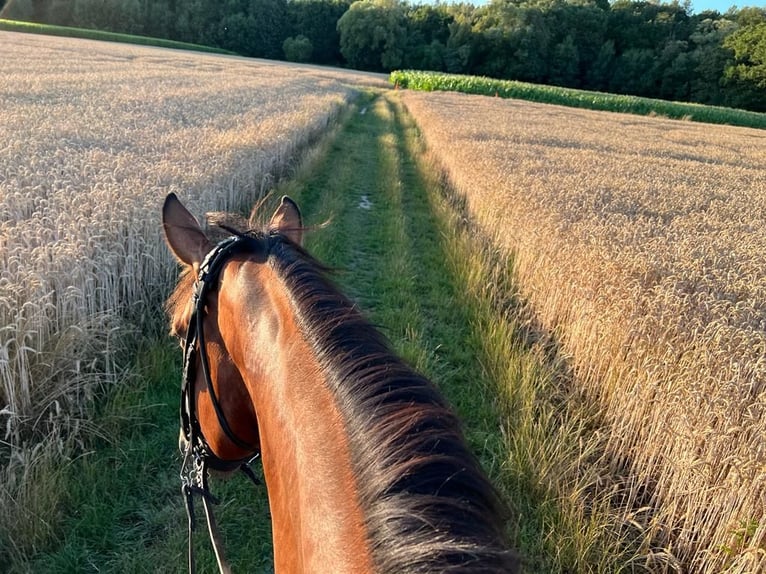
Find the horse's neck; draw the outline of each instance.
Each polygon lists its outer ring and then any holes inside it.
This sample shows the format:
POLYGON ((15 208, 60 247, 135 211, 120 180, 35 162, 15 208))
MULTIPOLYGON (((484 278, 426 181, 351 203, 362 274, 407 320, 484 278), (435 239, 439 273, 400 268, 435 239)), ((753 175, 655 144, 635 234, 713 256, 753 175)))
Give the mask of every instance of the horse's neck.
POLYGON ((238 270, 237 293, 227 300, 222 293, 219 314, 223 325, 228 321, 240 329, 231 329, 227 346, 235 362, 243 373, 257 412, 263 465, 272 517, 276 572, 370 572, 372 568, 362 513, 360 509, 344 424, 331 393, 321 375, 321 370, 313 351, 299 329, 281 281, 268 267, 244 264, 238 270), (260 280, 253 281, 252 273, 258 275, 260 280))

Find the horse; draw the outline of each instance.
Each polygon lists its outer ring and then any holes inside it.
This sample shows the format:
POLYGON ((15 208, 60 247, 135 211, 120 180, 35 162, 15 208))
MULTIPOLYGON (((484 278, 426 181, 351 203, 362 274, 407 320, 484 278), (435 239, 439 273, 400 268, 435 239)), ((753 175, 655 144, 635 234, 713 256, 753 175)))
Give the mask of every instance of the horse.
POLYGON ((518 558, 506 541, 507 508, 468 448, 458 419, 434 385, 395 355, 387 338, 366 319, 355 304, 335 286, 329 270, 302 247, 305 230, 298 205, 283 196, 268 223, 259 226, 257 208, 244 229, 221 224, 228 238, 217 244, 173 193, 163 202, 162 219, 166 244, 184 269, 166 305, 172 334, 185 340, 188 374, 186 423, 193 421, 203 452, 223 467, 234 467, 260 453, 272 524, 275 573, 518 573, 518 558))

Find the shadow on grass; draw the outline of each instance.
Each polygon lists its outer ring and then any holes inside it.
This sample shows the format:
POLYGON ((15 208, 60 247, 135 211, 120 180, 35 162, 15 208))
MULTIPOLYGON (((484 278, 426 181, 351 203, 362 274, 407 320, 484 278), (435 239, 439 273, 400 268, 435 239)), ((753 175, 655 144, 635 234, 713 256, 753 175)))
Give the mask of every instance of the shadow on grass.
POLYGON ((450 186, 438 161, 428 155, 411 119, 400 106, 394 118, 401 160, 409 165, 402 185, 408 192, 404 211, 410 216, 412 258, 427 287, 421 287, 423 321, 431 345, 451 346, 444 354, 447 364, 427 374, 434 376, 465 421, 467 434, 489 472, 516 512, 509 533, 524 556, 530 571, 561 572, 589 571, 609 573, 636 569, 630 564, 640 560, 641 531, 624 520, 635 508, 625 508, 626 478, 614 474, 605 457, 605 431, 595 409, 577 390, 569 364, 558 338, 542 327, 532 311, 521 299, 513 276, 513 255, 501 250, 474 220, 463 197, 450 186))
POLYGON ((415 127, 395 101, 384 96, 369 104, 366 114, 356 117, 335 144, 325 165, 299 191, 299 199, 309 222, 333 218, 332 226, 315 234, 312 249, 323 261, 343 270, 337 279, 389 338, 397 352, 438 385, 461 417, 469 443, 514 511, 508 533, 525 558, 530 571, 560 572, 574 571, 585 561, 605 561, 599 539, 585 538, 577 532, 582 526, 566 519, 559 502, 561 493, 551 482, 564 463, 556 460, 566 455, 578 456, 578 436, 573 435, 565 447, 554 442, 574 424, 566 420, 566 392, 558 392, 550 370, 565 368, 554 341, 544 336, 523 314, 511 279, 510 260, 492 249, 491 243, 480 235, 465 208, 417 158, 423 154, 415 127), (525 379, 522 389, 509 387, 508 370, 516 369, 525 379), (532 460, 539 449, 550 449, 542 463, 532 460), (561 428, 559 436, 545 436, 551 427, 561 428), (522 434, 515 423, 524 416, 522 434), (513 346, 512 357, 506 345, 513 346))

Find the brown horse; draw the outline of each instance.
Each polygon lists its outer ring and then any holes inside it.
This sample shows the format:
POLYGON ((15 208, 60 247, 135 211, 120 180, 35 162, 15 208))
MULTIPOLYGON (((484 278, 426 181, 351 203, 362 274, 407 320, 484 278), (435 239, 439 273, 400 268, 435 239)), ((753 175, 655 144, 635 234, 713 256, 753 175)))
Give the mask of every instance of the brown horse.
MULTIPOLYGON (((432 384, 401 361, 382 337, 327 277, 327 270, 301 247, 303 228, 298 206, 285 197, 265 228, 242 231, 226 228, 236 239, 236 248, 229 249, 205 301, 200 326, 205 332, 206 367, 193 366, 192 392, 199 428, 212 454, 222 461, 240 461, 260 450, 273 525, 274 566, 277 573, 517 572, 517 560, 504 541, 504 507, 466 445, 458 421, 432 384), (208 371, 214 392, 207 389, 202 371, 208 371)), ((186 269, 167 304, 174 335, 186 337, 194 310, 193 293, 206 257, 216 247, 193 217, 172 193, 163 206, 163 223, 167 244, 186 269)))

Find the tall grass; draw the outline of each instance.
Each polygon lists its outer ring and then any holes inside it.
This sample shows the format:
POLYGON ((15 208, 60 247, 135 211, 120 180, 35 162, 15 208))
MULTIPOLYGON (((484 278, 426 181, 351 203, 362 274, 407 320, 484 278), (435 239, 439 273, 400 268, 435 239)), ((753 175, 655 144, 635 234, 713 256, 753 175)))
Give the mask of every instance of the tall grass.
POLYGON ((617 496, 625 523, 641 532, 643 558, 633 564, 653 572, 753 573, 766 569, 766 451, 762 448, 766 429, 766 250, 766 139, 760 131, 616 115, 458 94, 401 92, 401 96, 454 185, 466 198, 469 214, 512 257, 522 296, 531 305, 536 320, 555 340, 572 371, 576 391, 592 405, 609 434, 603 442, 602 465, 622 481, 617 496))
POLYGON ((44 542, 58 509, 55 496, 42 496, 38 488, 55 481, 55 467, 48 464, 54 456, 64 460, 95 431, 88 414, 101 388, 122 379, 126 353, 145 332, 165 328, 159 311, 176 269, 160 237, 158 214, 164 196, 172 190, 184 196, 196 211, 239 208, 268 189, 300 148, 324 128, 355 92, 344 76, 203 55, 2 32, 0 36, 4 62, 0 93, 0 297, 0 564, 44 542), (50 480, 30 480, 37 474, 50 480))
POLYGON ((628 95, 612 94, 483 77, 420 71, 395 71, 390 74, 390 83, 399 87, 422 91, 451 91, 508 98, 587 109, 645 115, 657 115, 700 122, 766 129, 766 114, 721 107, 661 100, 628 95))

